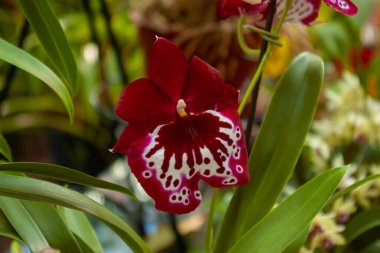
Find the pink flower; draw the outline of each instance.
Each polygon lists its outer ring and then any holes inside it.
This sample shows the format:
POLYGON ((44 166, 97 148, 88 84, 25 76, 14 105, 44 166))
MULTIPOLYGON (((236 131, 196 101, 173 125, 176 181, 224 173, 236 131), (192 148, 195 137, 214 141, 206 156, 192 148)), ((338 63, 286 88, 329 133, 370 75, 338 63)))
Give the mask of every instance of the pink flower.
POLYGON ((358 11, 358 9, 351 1, 347 0, 324 0, 324 1, 327 5, 331 7, 335 10, 341 13, 346 15, 351 16, 355 15, 358 11))
POLYGON ((247 168, 247 154, 242 126, 237 112, 238 98, 238 91, 223 81, 220 73, 215 69, 195 56, 189 62, 180 49, 171 42, 158 37, 152 48, 148 69, 148 78, 141 78, 129 84, 123 91, 116 108, 116 114, 129 123, 113 148, 113 152, 117 152, 127 155, 128 163, 132 171, 146 192, 153 198, 157 209, 178 214, 188 213, 196 208, 202 199, 198 186, 199 180, 203 180, 213 187, 221 187, 241 185, 249 182, 249 176, 247 168))
MULTIPOLYGON (((253 23, 259 26, 264 26, 269 6, 269 0, 255 0, 255 2, 251 0, 219 0, 218 5, 218 15, 220 19, 225 19, 231 16, 239 16, 240 12, 246 15, 253 17, 253 23)), ((293 0, 292 4, 288 11, 285 22, 302 23, 306 25, 309 25, 313 23, 317 17, 320 6, 321 0, 293 0)), ((279 19, 284 9, 286 0, 277 0, 276 5, 276 13, 274 17, 275 24, 279 19)))
MULTIPOLYGON (((266 17, 270 0, 218 0, 217 11, 219 19, 225 19, 231 16, 239 16, 241 11, 244 15, 256 16, 255 22, 260 24, 265 22, 266 17)), ((288 11, 285 21, 288 22, 299 22, 308 25, 312 24, 317 17, 321 2, 321 0, 293 0, 292 4, 288 11)), ((355 15, 359 9, 349 0, 324 0, 325 3, 339 12, 348 15, 355 15)), ((277 22, 284 9, 285 4, 285 0, 277 0, 275 20, 277 22)))

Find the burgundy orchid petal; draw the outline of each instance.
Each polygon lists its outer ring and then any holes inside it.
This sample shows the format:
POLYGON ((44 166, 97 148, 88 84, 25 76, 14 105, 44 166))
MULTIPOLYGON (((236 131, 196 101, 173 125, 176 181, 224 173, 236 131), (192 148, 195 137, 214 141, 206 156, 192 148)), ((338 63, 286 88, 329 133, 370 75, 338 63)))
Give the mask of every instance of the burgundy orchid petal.
POLYGON ((347 0, 324 0, 324 1, 327 5, 331 7, 335 10, 346 15, 347 15, 351 16, 356 14, 358 10, 358 9, 351 1, 347 0))
POLYGON ((171 42, 158 37, 153 49, 150 61, 149 78, 144 78, 134 81, 124 89, 116 108, 116 113, 121 119, 127 120, 129 124, 120 137, 112 151, 126 154, 131 170, 146 191, 155 200, 157 209, 179 214, 190 212, 200 204, 201 196, 198 186, 199 180, 203 180, 215 187, 222 187, 240 185, 248 182, 249 178, 247 166, 247 153, 244 141, 243 130, 237 113, 238 91, 232 86, 225 84, 219 72, 195 56, 189 64, 181 51, 171 42))
POLYGON ((169 41, 163 38, 158 37, 155 42, 149 56, 148 77, 156 82, 174 101, 178 101, 180 99, 180 95, 188 66, 188 60, 182 52, 176 45, 169 41))
POLYGON ((264 1, 259 1, 255 4, 252 4, 252 1, 238 0, 219 0, 217 4, 217 11, 218 19, 221 20, 227 19, 228 17, 235 16, 240 16, 241 12, 245 15, 250 15, 255 13, 261 11, 263 7, 264 1))
MULTIPOLYGON (((201 178, 211 186, 214 187, 222 187, 234 185, 239 185, 247 183, 249 180, 249 176, 247 164, 248 158, 243 130, 239 117, 236 110, 225 110, 219 115, 213 111, 213 115, 219 117, 230 120, 228 121, 234 126, 231 130, 227 131, 229 138, 233 139, 233 144, 229 145, 228 141, 225 146, 229 152, 221 154, 220 158, 224 164, 225 161, 228 166, 215 167, 209 171, 215 172, 217 173, 210 173, 208 176, 207 169, 204 169, 201 174, 201 178), (221 177, 221 175, 228 176, 226 177, 221 177), (223 156, 226 155, 226 158, 223 156)), ((216 162, 220 161, 216 158, 216 162)))
POLYGON ((213 110, 222 111, 228 108, 237 108, 238 102, 238 91, 230 85, 224 83, 220 72, 197 57, 193 57, 190 64, 187 75, 187 79, 182 92, 182 97, 186 102, 188 110, 193 113, 199 113, 208 110, 213 110))
MULTIPOLYGON (((291 5, 288 11, 284 21, 292 23, 301 23, 305 25, 312 25, 318 16, 319 8, 320 10, 321 0, 293 0, 291 5)), ((278 0, 276 3, 276 13, 274 17, 274 23, 277 23, 280 19, 280 18, 283 13, 285 6, 286 0, 278 0)), ((260 13, 261 19, 254 24, 260 27, 265 27, 266 18, 268 9, 263 9, 260 13)))
POLYGON ((135 126, 131 124, 129 124, 122 133, 114 146, 111 151, 127 155, 129 149, 131 144, 136 141, 144 137, 148 134, 149 130, 146 128, 139 126, 135 126))
POLYGON ((143 125, 151 130, 160 124, 168 123, 174 119, 176 114, 175 103, 156 83, 149 79, 145 78, 141 78, 136 80, 128 85, 123 91, 116 107, 116 114, 121 118, 127 121, 131 124, 138 125, 143 125))
POLYGON ((128 162, 132 171, 142 186, 155 201, 157 209, 178 214, 186 213, 193 210, 199 205, 201 198, 198 183, 201 178, 214 187, 222 187, 240 185, 248 182, 249 178, 247 167, 247 153, 244 140, 243 130, 236 110, 227 110, 222 113, 210 110, 203 113, 186 116, 171 123, 159 126, 152 133, 132 144, 128 152, 128 162))
MULTIPOLYGON (((218 3, 218 13, 224 18, 231 16, 239 16, 241 11, 244 15, 254 16, 255 14, 257 20, 253 22, 259 27, 263 27, 265 23, 269 5, 269 1, 267 0, 256 1, 240 0, 220 0, 218 3)), ((309 25, 317 18, 320 6, 321 0, 294 0, 291 7, 289 8, 285 22, 293 22, 295 23, 300 22, 304 24, 309 25)), ((274 19, 274 23, 278 22, 283 12, 285 4, 285 0, 278 0, 276 4, 276 13, 274 19)))

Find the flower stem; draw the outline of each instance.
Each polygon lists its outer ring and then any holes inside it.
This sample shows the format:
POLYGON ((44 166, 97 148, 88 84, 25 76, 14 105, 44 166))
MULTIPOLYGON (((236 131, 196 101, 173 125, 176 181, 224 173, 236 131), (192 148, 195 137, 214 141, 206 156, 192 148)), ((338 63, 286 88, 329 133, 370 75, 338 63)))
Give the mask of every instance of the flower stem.
MULTIPOLYGON (((244 95, 243 99, 240 103, 238 110, 239 114, 241 114, 247 103, 250 96, 255 87, 255 90, 260 86, 255 84, 260 83, 260 81, 265 61, 263 61, 264 56, 270 51, 266 49, 271 49, 271 47, 268 48, 268 41, 264 40, 263 39, 260 52, 259 61, 259 66, 255 73, 255 74, 251 81, 247 90, 244 95)), ((265 26, 265 31, 269 33, 270 33, 274 16, 276 11, 276 0, 271 0, 270 3, 268 14, 265 26)), ((256 103, 252 103, 251 106, 254 104, 256 103)), ((254 98, 251 99, 254 100, 254 98)), ((251 101, 254 102, 256 101, 251 101)))
POLYGON ((239 105, 238 111, 239 115, 242 113, 251 95, 253 90, 258 82, 264 67, 265 63, 266 59, 267 60, 271 46, 269 46, 264 55, 260 63, 254 76, 249 85, 247 90, 244 95, 244 96, 239 105))
POLYGON ((272 33, 263 29, 259 28, 255 26, 250 25, 246 25, 243 27, 247 28, 247 29, 260 34, 261 35, 265 35, 273 39, 277 39, 279 38, 278 34, 272 33))
MULTIPOLYGON (((262 75, 263 69, 267 60, 270 51, 273 45, 266 40, 264 40, 262 44, 261 51, 259 59, 259 66, 239 106, 239 113, 241 113, 245 107, 248 100, 252 93, 251 104, 249 114, 248 121, 245 134, 246 134, 246 145, 251 148, 251 133, 255 117, 255 114, 262 75)), ((276 10, 276 0, 271 0, 266 24, 264 29, 268 32, 270 32, 272 28, 272 23, 276 10)), ((273 32, 276 36, 278 34, 286 17, 288 11, 291 5, 292 0, 287 0, 284 8, 281 14, 281 16, 273 32)))
POLYGON ((213 195, 211 201, 210 208, 208 216, 206 232, 206 238, 205 249, 205 253, 211 253, 213 248, 213 223, 215 210, 217 199, 219 193, 219 189, 217 188, 213 190, 213 195))

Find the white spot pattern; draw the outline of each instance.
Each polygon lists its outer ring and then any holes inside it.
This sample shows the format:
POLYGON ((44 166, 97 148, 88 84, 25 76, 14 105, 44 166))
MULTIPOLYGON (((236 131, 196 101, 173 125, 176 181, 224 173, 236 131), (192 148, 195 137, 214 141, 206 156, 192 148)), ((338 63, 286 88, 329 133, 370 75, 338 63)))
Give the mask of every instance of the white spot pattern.
MULTIPOLYGON (((202 176, 207 178, 217 176, 224 178, 223 184, 228 185, 232 185, 237 182, 237 178, 233 176, 233 173, 229 165, 230 159, 240 159, 242 149, 238 146, 238 142, 242 137, 243 135, 240 128, 234 125, 232 121, 218 112, 211 110, 204 112, 219 118, 219 121, 227 123, 232 126, 230 128, 220 127, 219 131, 227 135, 232 141, 232 145, 228 145, 227 141, 220 138, 216 138, 222 143, 227 152, 224 153, 220 150, 217 151, 223 162, 223 167, 226 168, 222 171, 213 156, 211 151, 205 146, 203 147, 199 147, 203 162, 200 164, 194 164, 195 173, 191 174, 187 161, 188 158, 186 153, 182 154, 182 166, 179 170, 175 168, 175 159, 174 155, 170 158, 169 167, 165 174, 165 178, 159 178, 162 173, 163 156, 164 158, 165 147, 163 147, 154 153, 149 157, 146 155, 156 146, 159 130, 166 125, 161 125, 156 128, 151 135, 152 139, 145 149, 143 154, 148 170, 143 172, 143 176, 147 178, 145 173, 148 171, 155 171, 155 175, 157 179, 161 184, 164 189, 178 192, 182 184, 183 179, 189 179, 198 172, 202 176), (170 176, 170 184, 167 183, 170 176)), ((170 198, 170 201, 176 203, 181 202, 185 204, 186 196, 180 195, 177 193, 173 193, 170 198)), ((243 168, 235 167, 235 171, 243 168)), ((199 200, 201 198, 200 193, 198 198, 199 200)))

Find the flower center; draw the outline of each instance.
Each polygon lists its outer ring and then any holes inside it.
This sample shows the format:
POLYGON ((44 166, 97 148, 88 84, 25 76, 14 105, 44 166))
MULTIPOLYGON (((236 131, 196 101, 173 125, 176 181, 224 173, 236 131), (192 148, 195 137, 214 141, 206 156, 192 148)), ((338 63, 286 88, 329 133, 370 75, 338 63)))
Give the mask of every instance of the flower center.
POLYGON ((186 105, 185 101, 183 99, 179 99, 177 103, 177 111, 178 115, 182 118, 186 116, 188 116, 187 112, 185 111, 186 105))

